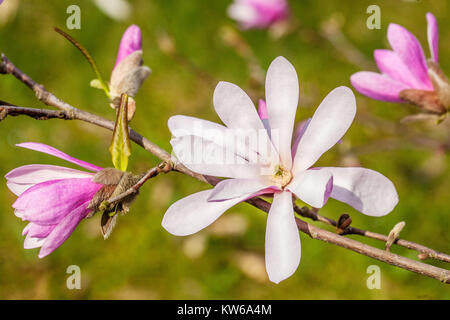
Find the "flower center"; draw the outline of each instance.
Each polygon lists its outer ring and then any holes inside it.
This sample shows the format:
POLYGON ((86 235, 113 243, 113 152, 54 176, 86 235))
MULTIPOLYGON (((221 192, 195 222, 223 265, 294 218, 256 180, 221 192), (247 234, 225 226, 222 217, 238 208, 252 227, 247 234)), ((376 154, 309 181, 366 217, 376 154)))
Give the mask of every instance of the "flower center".
POLYGON ((288 170, 280 165, 277 165, 275 168, 274 173, 271 177, 271 181, 275 183, 278 186, 282 188, 289 184, 292 179, 292 173, 288 170))

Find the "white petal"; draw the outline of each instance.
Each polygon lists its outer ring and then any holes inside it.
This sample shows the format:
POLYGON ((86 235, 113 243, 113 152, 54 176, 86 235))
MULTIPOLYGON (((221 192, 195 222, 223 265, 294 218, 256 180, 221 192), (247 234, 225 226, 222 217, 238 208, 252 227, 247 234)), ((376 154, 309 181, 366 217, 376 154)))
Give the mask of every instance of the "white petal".
POLYGON ((394 185, 390 180, 380 173, 369 169, 353 167, 349 168, 323 167, 323 169, 331 172, 333 176, 333 188, 331 197, 348 204, 357 210, 367 215, 374 216, 382 216, 387 214, 392 211, 398 202, 398 195, 394 185))
POLYGON ((27 236, 24 241, 24 249, 30 249, 37 248, 42 246, 46 239, 47 238, 39 238, 29 237, 27 236))
POLYGON ((307 170, 297 173, 291 183, 286 188, 297 196, 301 200, 313 207, 320 208, 326 203, 330 194, 333 183, 333 175, 324 169, 322 170, 307 170))
POLYGON ((8 173, 5 177, 8 180, 7 183, 8 188, 15 194, 19 196, 21 194, 29 188, 34 185, 42 182, 59 179, 78 178, 92 178, 94 174, 87 172, 81 171, 64 167, 49 165, 31 164, 33 165, 27 165, 16 168, 8 173))
POLYGON ((272 186, 269 183, 263 179, 227 179, 218 183, 214 188, 208 201, 219 201, 231 199, 244 196, 246 195, 249 196, 272 186))
POLYGON ((289 61, 282 57, 277 57, 271 64, 267 72, 265 87, 266 89, 266 101, 270 124, 272 141, 280 156, 282 164, 289 170, 292 168, 291 143, 295 117, 299 96, 299 85, 296 71, 289 61))
POLYGON ((356 114, 356 101, 353 93, 348 87, 338 87, 329 93, 318 107, 313 116, 311 121, 308 126, 299 143, 294 161, 294 173, 308 169, 319 159, 321 155, 337 143, 349 128, 356 114))
POLYGON ((278 283, 292 275, 296 270, 299 264, 301 255, 301 250, 299 232, 295 221, 295 217, 293 211, 292 194, 289 192, 283 192, 274 195, 274 199, 269 212, 267 222, 265 244, 265 254, 266 268, 269 278, 273 282, 278 283))
POLYGON ((219 82, 214 92, 214 106, 218 115, 226 126, 233 131, 235 136, 249 137, 250 143, 252 146, 252 150, 256 150, 265 158, 267 162, 273 161, 278 163, 278 155, 276 151, 273 147, 266 130, 261 120, 253 103, 250 98, 240 87, 228 82, 219 82))
POLYGON ((169 232, 174 235, 181 236, 186 236, 198 232, 212 223, 217 219, 228 209, 240 202, 244 201, 245 197, 236 198, 229 200, 215 202, 213 201, 208 201, 208 199, 211 195, 212 189, 193 194, 178 201, 171 205, 165 214, 161 225, 169 232))
POLYGON ((174 138, 170 141, 172 145, 174 153, 180 162, 193 171, 201 174, 221 177, 240 178, 256 178, 260 176, 262 172, 259 163, 251 162, 246 159, 236 155, 232 147, 227 148, 196 136, 183 136, 178 138, 174 138))
POLYGON ((249 143, 247 136, 248 132, 233 130, 227 128, 219 124, 209 121, 193 117, 179 115, 170 117, 168 123, 169 128, 173 136, 177 138, 189 135, 196 136, 214 143, 220 146, 225 147, 229 150, 233 149, 235 153, 244 158, 252 160, 254 162, 264 163, 265 161, 260 156, 258 152, 257 136, 253 138, 255 142, 253 144, 249 143))

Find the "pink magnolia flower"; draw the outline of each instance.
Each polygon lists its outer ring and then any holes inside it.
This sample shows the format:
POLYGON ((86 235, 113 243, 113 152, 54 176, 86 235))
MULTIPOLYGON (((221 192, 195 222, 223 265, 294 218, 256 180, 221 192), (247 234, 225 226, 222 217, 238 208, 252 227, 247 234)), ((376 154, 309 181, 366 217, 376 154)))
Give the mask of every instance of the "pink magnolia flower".
POLYGON ((136 109, 136 104, 133 98, 135 97, 138 91, 147 77, 150 75, 151 71, 147 66, 143 66, 142 37, 140 28, 136 25, 131 25, 124 33, 121 40, 115 65, 110 77, 110 86, 109 91, 112 108, 118 108, 120 103, 120 98, 123 93, 128 94, 128 118, 130 121, 133 117, 136 109))
MULTIPOLYGON (((374 51, 374 55, 375 61, 381 73, 369 72, 365 71, 356 73, 352 75, 350 80, 355 89, 364 95, 377 100, 392 102, 405 102, 399 95, 404 90, 411 89, 427 91, 434 91, 433 85, 429 75, 429 70, 422 46, 414 35, 402 26, 393 23, 388 26, 387 38, 393 50, 387 50, 379 49, 374 51)), ((435 18, 433 14, 427 13, 426 17, 428 24, 428 42, 431 54, 431 59, 437 66, 438 62, 438 26, 435 18)))
POLYGON ((274 23, 283 20, 287 18, 289 14, 289 7, 286 0, 236 0, 228 7, 228 13, 231 18, 239 22, 242 28, 246 29, 253 28, 266 28, 270 26, 274 23))
POLYGON ((142 36, 140 28, 136 25, 133 24, 125 31, 123 35, 120 43, 116 61, 115 66, 117 66, 121 61, 132 53, 136 51, 142 50, 142 36))
POLYGON ((352 123, 356 112, 355 97, 348 87, 337 87, 323 100, 312 118, 299 133, 295 151, 290 149, 299 95, 299 85, 295 69, 284 57, 277 57, 270 66, 266 78, 266 103, 260 102, 259 114, 247 94, 237 86, 226 82, 220 82, 214 92, 214 107, 225 126, 204 120, 180 115, 171 117, 167 123, 173 136, 171 142, 176 159, 190 169, 204 175, 231 178, 222 180, 212 189, 195 193, 172 204, 165 214, 161 225, 173 235, 186 236, 199 231, 212 223, 231 207, 250 198, 264 194, 273 194, 273 200, 267 220, 265 244, 266 259, 266 269, 270 280, 277 283, 287 278, 295 272, 300 261, 300 240, 293 210, 293 195, 313 207, 321 208, 329 197, 345 202, 366 215, 381 216, 391 212, 399 200, 393 183, 380 173, 364 168, 340 168, 332 167, 312 168, 320 156, 338 142, 352 123), (256 144, 250 144, 252 132, 257 132, 258 140, 256 144), (244 133, 244 140, 234 139, 244 133))
POLYGON ((102 168, 72 157, 54 148, 44 144, 30 142, 18 144, 17 146, 49 154, 76 164, 92 172, 81 171, 59 166, 34 164, 19 167, 9 172, 6 176, 8 188, 19 197, 14 203, 15 215, 25 221, 29 221, 22 234, 26 237, 24 243, 24 248, 29 249, 41 247, 39 258, 45 257, 56 249, 70 236, 81 220, 87 216, 91 211, 88 207, 90 202, 103 185, 93 182, 94 172, 100 172, 102 168))

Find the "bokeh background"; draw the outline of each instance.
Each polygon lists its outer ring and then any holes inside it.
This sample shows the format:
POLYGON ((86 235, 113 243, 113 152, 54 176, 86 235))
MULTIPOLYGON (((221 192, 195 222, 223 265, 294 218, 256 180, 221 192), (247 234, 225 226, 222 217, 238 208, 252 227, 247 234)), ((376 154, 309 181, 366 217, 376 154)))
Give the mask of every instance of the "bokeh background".
MULTIPOLYGON (((264 89, 259 80, 275 56, 283 55, 294 64, 300 77, 301 95, 297 121, 310 116, 326 94, 338 85, 350 86, 349 75, 360 70, 375 70, 372 55, 374 48, 388 48, 386 33, 389 22, 396 22, 411 30, 422 43, 428 56, 425 13, 431 11, 436 15, 440 29, 440 60, 443 70, 450 71, 450 32, 447 26, 450 3, 445 0, 421 1, 345 1, 314 0, 291 1, 292 19, 288 25, 268 30, 241 31, 225 12, 232 0, 194 1, 137 0, 129 2, 133 11, 123 21, 110 18, 91 1, 73 1, 7 0, 0 7, 0 48, 17 66, 59 97, 75 106, 113 119, 114 115, 102 91, 91 88, 89 84, 94 75, 88 64, 77 50, 53 30, 53 25, 65 29, 68 5, 77 3, 81 9, 81 29, 67 31, 87 47, 96 60, 104 76, 108 78, 115 61, 118 44, 123 31, 133 22, 142 28, 145 63, 154 71, 136 96, 137 112, 132 124, 135 129, 165 149, 170 151, 170 135, 166 124, 169 117, 176 114, 185 114, 219 122, 212 105, 213 89, 219 80, 232 82, 249 91, 255 101, 263 97, 264 89), (377 3, 381 9, 381 30, 369 30, 366 26, 367 6, 377 3)), ((439 282, 302 235, 302 257, 300 267, 292 277, 278 285, 269 282, 264 270, 264 238, 266 215, 246 204, 236 205, 211 226, 196 235, 182 238, 170 235, 160 225, 164 213, 173 201, 209 187, 182 174, 172 173, 147 182, 128 215, 120 219, 111 237, 106 241, 101 237, 99 216, 83 221, 70 238, 56 251, 42 260, 37 258, 38 249, 24 251, 21 233, 25 223, 13 215, 12 204, 16 198, 6 187, 4 177, 0 187, 0 299, 365 299, 450 299, 449 287, 439 282), (68 290, 66 286, 68 265, 80 265, 82 276, 82 290, 68 290), (366 268, 377 264, 381 269, 381 290, 368 290, 366 268)), ((432 121, 401 124, 401 119, 416 112, 415 107, 374 101, 356 93, 358 106, 356 119, 341 144, 333 148, 319 162, 323 165, 359 165, 382 172, 396 184, 400 199, 398 206, 387 217, 377 218, 364 216, 346 205, 331 199, 320 213, 335 219, 345 212, 351 215, 354 226, 386 234, 399 221, 407 222, 401 237, 445 252, 449 251, 449 202, 450 178, 448 153, 441 147, 449 142, 449 120, 438 126, 432 121)), ((55 120, 39 122, 25 117, 11 118, 0 123, 0 176, 20 165, 39 163, 72 166, 54 157, 15 147, 16 142, 33 141, 49 144, 86 161, 102 166, 111 166, 108 150, 112 132, 80 122, 55 120)), ((42 107, 28 88, 10 76, 0 76, 0 99, 23 106, 42 107)), ((156 158, 133 144, 129 170, 142 172, 158 163, 156 158)), ((394 246, 392 251, 416 259, 416 252, 394 246)), ((382 249, 383 243, 351 236, 382 249)), ((428 261, 438 266, 447 267, 444 263, 428 261)))

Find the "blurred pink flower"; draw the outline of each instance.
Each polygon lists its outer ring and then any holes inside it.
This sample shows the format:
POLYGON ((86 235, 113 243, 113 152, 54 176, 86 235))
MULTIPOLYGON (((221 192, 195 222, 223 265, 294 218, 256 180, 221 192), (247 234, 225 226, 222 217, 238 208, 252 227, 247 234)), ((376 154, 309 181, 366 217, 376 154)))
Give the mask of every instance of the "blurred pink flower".
POLYGON ((8 188, 19 197, 12 206, 15 210, 15 215, 25 221, 29 221, 22 234, 26 237, 24 243, 24 248, 29 249, 41 247, 39 258, 43 258, 59 247, 72 233, 81 220, 87 216, 91 211, 88 206, 93 197, 103 186, 92 181, 95 173, 104 169, 74 158, 54 148, 44 144, 28 142, 19 144, 17 146, 49 154, 76 164, 91 171, 87 172, 59 166, 35 164, 21 166, 11 171, 5 176, 8 188))
MULTIPOLYGON (((364 71, 353 74, 350 79, 353 87, 362 94, 377 100, 392 102, 404 102, 400 97, 400 92, 407 89, 430 91, 434 90, 428 71, 427 61, 422 46, 414 35, 402 26, 393 23, 389 25, 387 36, 392 50, 379 49, 374 51, 374 55, 375 61, 381 73, 370 72, 364 71)), ((438 26, 435 18, 433 14, 427 13, 426 17, 428 25, 428 30, 427 34, 431 55, 431 59, 437 66, 438 62, 438 26)))
POLYGON ((286 0, 236 0, 228 7, 228 15, 233 19, 240 23, 241 27, 245 29, 256 28, 266 28, 270 26, 274 23, 286 19, 289 15, 289 7, 286 0))
POLYGON ((115 65, 116 66, 125 58, 131 54, 136 51, 142 50, 142 37, 140 28, 136 25, 133 24, 125 31, 123 35, 119 46, 118 53, 115 65))
POLYGON ((215 90, 213 99, 215 110, 226 126, 195 118, 181 115, 170 117, 168 125, 173 137, 171 142, 176 160, 195 172, 205 175, 232 178, 222 180, 212 189, 195 193, 172 204, 165 214, 162 223, 163 227, 172 234, 182 236, 193 234, 208 226, 221 216, 226 210, 239 203, 259 195, 272 194, 273 199, 267 220, 265 244, 266 269, 270 280, 277 283, 291 276, 299 265, 301 253, 299 232, 296 224, 292 201, 294 195, 312 207, 321 208, 330 197, 349 204, 362 213, 373 216, 382 216, 392 211, 399 199, 393 183, 380 173, 363 168, 312 167, 321 156, 341 139, 353 121, 356 111, 356 103, 352 91, 346 87, 339 87, 330 92, 317 109, 312 118, 297 134, 296 150, 292 151, 291 144, 299 95, 299 85, 295 69, 284 57, 278 57, 271 63, 266 76, 266 103, 260 100, 258 113, 249 96, 237 86, 226 82, 220 82, 215 90))

